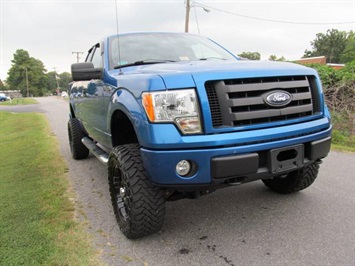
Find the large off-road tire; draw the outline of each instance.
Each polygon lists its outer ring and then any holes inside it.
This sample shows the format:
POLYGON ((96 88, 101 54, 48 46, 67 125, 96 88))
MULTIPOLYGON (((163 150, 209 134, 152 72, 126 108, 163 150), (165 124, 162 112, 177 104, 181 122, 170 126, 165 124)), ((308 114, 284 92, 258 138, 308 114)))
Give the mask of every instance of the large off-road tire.
POLYGON ((154 185, 149 181, 141 159, 139 147, 137 144, 128 144, 116 147, 110 153, 108 165, 108 173, 111 198, 114 211, 120 229, 127 238, 131 239, 135 239, 157 232, 162 228, 165 212, 165 204, 164 191, 160 188, 154 185))
POLYGON ((313 163, 299 170, 291 172, 285 177, 275 177, 272 179, 266 179, 262 180, 267 187, 273 191, 279 193, 283 194, 287 194, 299 191, 304 189, 310 186, 314 181, 318 175, 319 165, 318 163, 313 163))
POLYGON ((75 118, 70 118, 69 122, 68 123, 68 130, 69 142, 71 153, 73 158, 77 160, 87 158, 89 154, 89 150, 88 149, 81 141, 86 135, 83 131, 80 124, 79 120, 75 118))

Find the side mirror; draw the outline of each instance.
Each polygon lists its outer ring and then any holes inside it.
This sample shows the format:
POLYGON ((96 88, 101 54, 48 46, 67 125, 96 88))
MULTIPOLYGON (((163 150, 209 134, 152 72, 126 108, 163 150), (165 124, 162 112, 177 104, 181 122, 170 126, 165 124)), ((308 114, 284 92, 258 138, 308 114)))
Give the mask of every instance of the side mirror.
POLYGON ((92 62, 85 62, 83 63, 76 63, 71 65, 71 72, 73 81, 81 81, 95 79, 102 79, 102 68, 95 68, 92 62))

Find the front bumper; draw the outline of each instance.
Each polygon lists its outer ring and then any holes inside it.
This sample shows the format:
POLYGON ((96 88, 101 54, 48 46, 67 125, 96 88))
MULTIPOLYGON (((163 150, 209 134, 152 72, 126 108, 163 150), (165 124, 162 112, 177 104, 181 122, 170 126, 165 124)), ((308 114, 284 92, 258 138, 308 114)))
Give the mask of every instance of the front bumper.
POLYGON ((222 184, 229 180, 242 183, 260 179, 268 178, 276 174, 274 162, 270 161, 271 151, 277 149, 283 150, 292 149, 296 146, 301 148, 296 148, 296 153, 303 153, 293 161, 282 163, 285 165, 289 164, 294 166, 276 171, 278 175, 304 166, 322 158, 326 157, 330 149, 331 140, 330 136, 331 132, 331 127, 324 131, 296 138, 280 140, 271 142, 253 144, 241 146, 235 146, 203 149, 165 150, 153 150, 141 148, 141 154, 143 162, 152 182, 161 186, 207 185, 215 185, 222 184), (179 176, 176 172, 176 164, 182 160, 192 161, 194 172, 186 177, 179 176))

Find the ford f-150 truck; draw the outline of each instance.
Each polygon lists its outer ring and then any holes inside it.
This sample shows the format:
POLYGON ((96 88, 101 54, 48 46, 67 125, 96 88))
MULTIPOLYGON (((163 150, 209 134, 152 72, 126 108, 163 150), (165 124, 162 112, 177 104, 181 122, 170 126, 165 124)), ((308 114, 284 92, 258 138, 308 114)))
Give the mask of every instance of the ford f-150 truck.
POLYGON ((321 83, 316 70, 291 63, 241 60, 211 40, 196 35, 177 33, 132 33, 106 37, 93 45, 83 63, 76 63, 71 66, 73 82, 69 84, 70 102, 70 115, 68 130, 71 151, 74 159, 84 159, 91 153, 108 166, 108 179, 114 212, 121 231, 129 238, 134 239, 159 231, 163 224, 166 201, 184 198, 197 198, 224 187, 260 180, 273 191, 286 194, 299 191, 311 185, 317 176, 321 159, 327 156, 331 143, 331 122, 329 113, 324 101, 321 83))

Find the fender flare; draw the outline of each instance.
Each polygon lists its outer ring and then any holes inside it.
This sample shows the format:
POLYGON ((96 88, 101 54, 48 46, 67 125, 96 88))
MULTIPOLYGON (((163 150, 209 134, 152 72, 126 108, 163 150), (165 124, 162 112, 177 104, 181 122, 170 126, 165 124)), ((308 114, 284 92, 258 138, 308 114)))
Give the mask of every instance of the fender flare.
POLYGON ((139 102, 140 98, 138 99, 133 96, 126 88, 119 88, 112 94, 108 110, 107 122, 109 133, 112 134, 111 123, 113 114, 117 111, 123 112, 128 118, 133 126, 135 132, 139 141, 143 136, 145 131, 147 132, 148 119, 142 106, 139 102))

